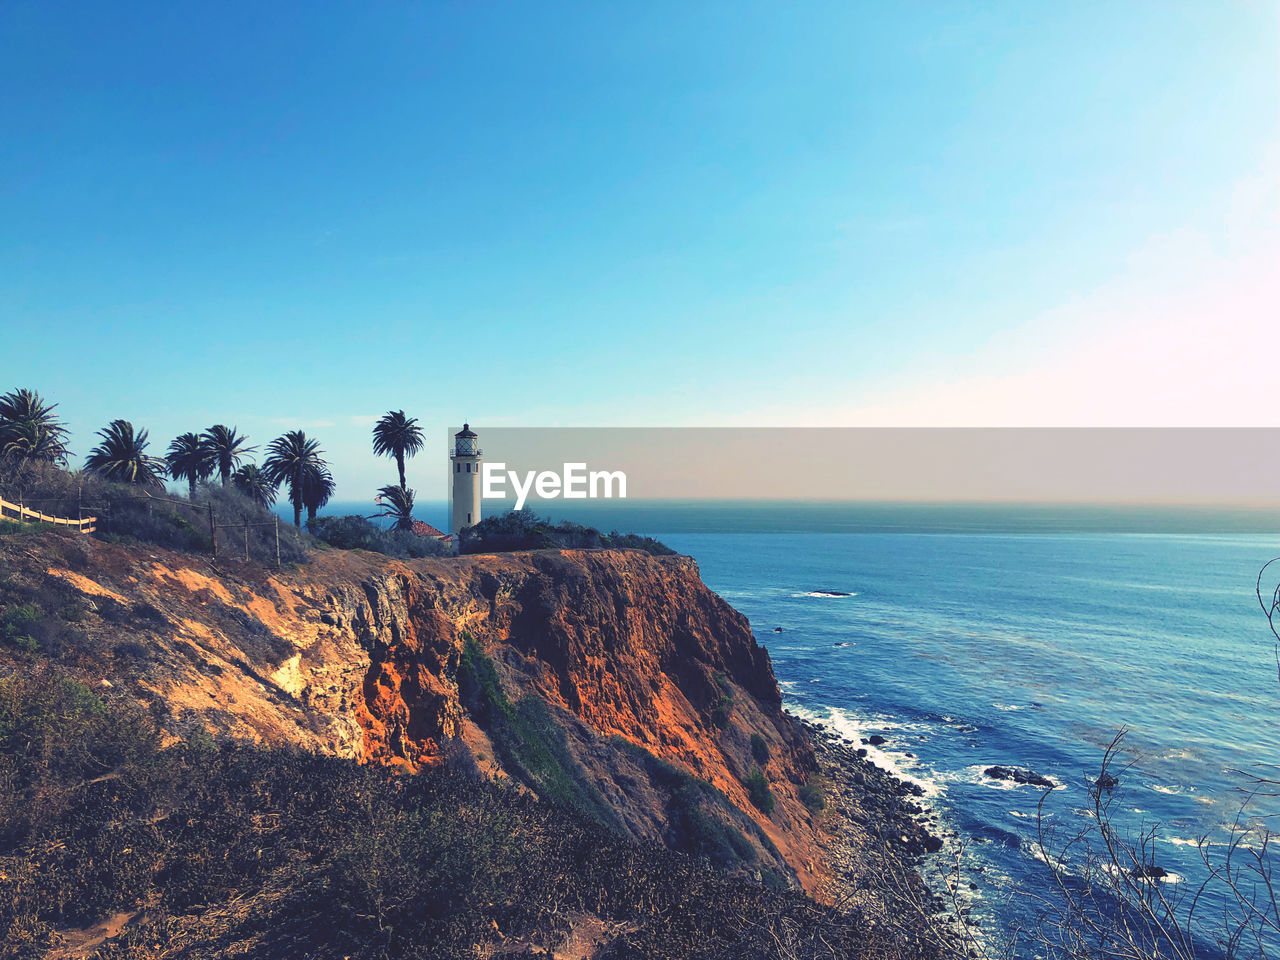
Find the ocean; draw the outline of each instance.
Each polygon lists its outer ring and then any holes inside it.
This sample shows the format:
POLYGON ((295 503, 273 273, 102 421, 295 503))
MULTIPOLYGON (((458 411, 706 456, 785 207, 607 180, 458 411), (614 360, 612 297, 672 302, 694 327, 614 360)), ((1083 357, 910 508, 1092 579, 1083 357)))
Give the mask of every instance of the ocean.
MULTIPOLYGON (((1118 732, 1127 731, 1114 808, 1122 825, 1135 831, 1157 827, 1153 861, 1170 873, 1165 882, 1191 891, 1206 875, 1195 841, 1207 836, 1213 855, 1239 822, 1278 824, 1280 799, 1262 795, 1245 804, 1249 776, 1280 776, 1280 679, 1271 636, 1254 594, 1258 569, 1280 551, 1280 537, 1259 535, 1027 534, 658 534, 667 544, 698 559, 704 581, 750 619, 757 637, 769 650, 789 710, 859 742, 879 735, 885 743, 866 746, 874 762, 923 787, 925 803, 964 844, 965 880, 975 882, 973 914, 991 937, 1032 920, 1036 909, 1026 892, 1053 897, 1052 877, 1037 855, 1037 805, 1044 790, 988 777, 983 770, 994 765, 1024 767, 1060 785, 1045 799, 1044 824, 1062 840, 1080 829, 1103 752, 1118 732)), ((1211 893, 1201 910, 1220 906, 1211 893)))

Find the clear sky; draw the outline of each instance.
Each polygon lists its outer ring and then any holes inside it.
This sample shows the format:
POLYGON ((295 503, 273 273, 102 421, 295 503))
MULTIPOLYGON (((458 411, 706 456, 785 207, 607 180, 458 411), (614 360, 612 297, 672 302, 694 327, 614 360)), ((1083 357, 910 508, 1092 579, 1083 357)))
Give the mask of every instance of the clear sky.
POLYGON ((0 386, 31 386, 61 403, 82 457, 99 425, 120 416, 150 428, 157 441, 216 422, 234 423, 260 443, 295 425, 317 435, 333 458, 340 499, 360 499, 393 473, 367 453, 368 426, 379 412, 402 407, 425 423, 433 444, 412 482, 434 499, 445 427, 466 418, 476 425, 1280 425, 1280 384, 1274 361, 1280 300, 1280 17, 1275 2, 711 3, 59 3, 6 0, 0 8, 0 386))

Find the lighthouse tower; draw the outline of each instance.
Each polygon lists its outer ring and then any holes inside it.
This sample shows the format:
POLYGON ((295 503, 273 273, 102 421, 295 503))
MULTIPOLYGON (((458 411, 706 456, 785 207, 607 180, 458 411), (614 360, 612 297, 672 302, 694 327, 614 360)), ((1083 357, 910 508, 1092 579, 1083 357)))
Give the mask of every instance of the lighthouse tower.
POLYGON ((463 429, 454 436, 454 451, 450 456, 452 480, 450 508, 450 530, 456 545, 462 528, 476 524, 481 520, 481 471, 482 453, 477 444, 477 435, 464 423, 463 429))

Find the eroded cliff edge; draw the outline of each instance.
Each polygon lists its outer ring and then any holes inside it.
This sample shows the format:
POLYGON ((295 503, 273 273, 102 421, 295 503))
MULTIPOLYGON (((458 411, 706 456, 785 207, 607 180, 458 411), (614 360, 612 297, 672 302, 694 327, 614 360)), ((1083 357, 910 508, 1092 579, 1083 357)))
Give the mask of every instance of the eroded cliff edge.
POLYGON ((175 734, 201 727, 269 745, 288 745, 412 770, 464 751, 492 775, 512 777, 535 791, 572 795, 585 809, 628 833, 704 853, 731 852, 737 868, 793 878, 813 893, 822 884, 821 833, 798 791, 816 767, 810 737, 783 710, 767 652, 757 644, 745 619, 702 583, 694 560, 628 551, 551 551, 400 562, 356 551, 322 551, 303 567, 279 572, 158 550, 50 535, 10 540, 0 546, 5 591, 45 608, 49 645, 58 659, 104 689, 145 702, 175 734), (496 723, 465 681, 478 656, 492 673, 511 723, 496 723), (767 814, 753 801, 747 781, 761 768, 776 806, 767 814), (532 731, 523 754, 506 741, 513 730, 532 731))

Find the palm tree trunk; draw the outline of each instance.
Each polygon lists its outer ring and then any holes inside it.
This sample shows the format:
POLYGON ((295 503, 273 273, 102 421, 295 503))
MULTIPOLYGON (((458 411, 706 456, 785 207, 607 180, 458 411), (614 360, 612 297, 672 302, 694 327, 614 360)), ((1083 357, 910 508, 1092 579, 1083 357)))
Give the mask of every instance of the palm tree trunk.
POLYGON ((194 475, 189 477, 189 499, 194 500, 196 489, 196 479, 194 475))
POLYGON ((396 457, 399 475, 400 486, 402 490, 406 490, 405 458, 402 450, 396 450, 396 457))
POLYGON ((291 498, 293 508, 294 522, 295 527, 300 528, 301 526, 301 520, 302 504, 300 500, 291 498))
POLYGON ((221 479, 222 485, 224 488, 229 485, 231 472, 230 463, 220 466, 221 479))

